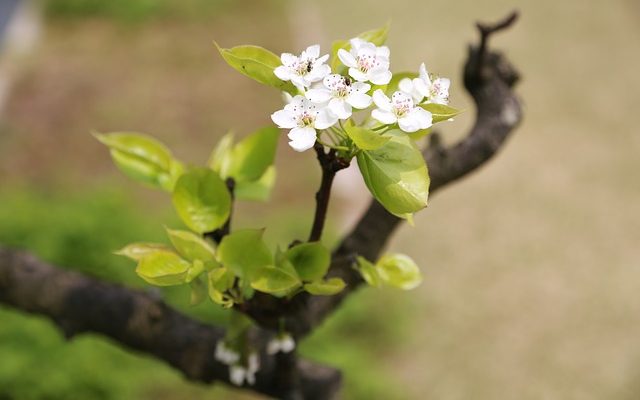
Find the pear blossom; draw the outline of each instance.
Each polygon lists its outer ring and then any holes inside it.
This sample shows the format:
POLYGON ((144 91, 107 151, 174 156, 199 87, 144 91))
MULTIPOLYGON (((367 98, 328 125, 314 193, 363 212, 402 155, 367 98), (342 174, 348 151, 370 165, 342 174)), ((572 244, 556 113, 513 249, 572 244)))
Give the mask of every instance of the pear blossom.
POLYGON ((306 97, 312 102, 318 104, 324 104, 328 102, 328 110, 339 119, 346 119, 352 116, 352 107, 359 109, 364 109, 370 106, 372 102, 372 98, 366 93, 372 88, 369 84, 361 82, 353 82, 349 77, 345 77, 338 74, 333 74, 324 78, 322 87, 309 89, 306 93, 306 97))
POLYGON ((338 118, 329 112, 326 107, 314 104, 303 96, 297 95, 281 110, 277 111, 271 115, 271 120, 282 129, 291 129, 287 136, 290 140, 289 145, 296 151, 301 152, 313 147, 316 140, 316 129, 326 129, 337 123, 338 118))
POLYGON ((217 342, 214 356, 216 360, 217 360, 224 364, 229 365, 234 364, 240 359, 240 355, 233 349, 227 346, 223 340, 217 342))
POLYGON ((389 67, 389 58, 390 52, 388 46, 381 46, 379 47, 372 43, 358 38, 350 39, 351 50, 339 49, 338 56, 342 63, 349 68, 349 75, 359 82, 364 82, 369 81, 377 85, 383 85, 389 83, 392 77, 389 67))
POLYGON ((245 381, 250 385, 255 384, 255 374, 259 369, 259 359, 257 353, 253 353, 248 356, 246 365, 237 364, 230 367, 229 372, 229 376, 230 380, 234 385, 238 386, 242 386, 245 381))
POLYGON ((273 355, 279 352, 286 353, 290 352, 294 349, 296 345, 294 340, 290 334, 284 333, 270 340, 267 345, 267 352, 269 355, 273 355))
POLYGON ((331 72, 330 67, 324 63, 329 59, 329 54, 320 57, 320 45, 311 45, 298 56, 288 53, 283 53, 281 56, 282 65, 275 68, 274 73, 278 78, 284 81, 291 81, 297 88, 308 88, 314 82, 320 81, 331 72))
POLYGON ((382 90, 378 89, 373 93, 373 100, 378 108, 373 110, 371 116, 375 119, 384 124, 392 124, 397 122, 401 130, 409 133, 428 128, 432 125, 432 114, 421 107, 415 105, 411 96, 400 91, 396 91, 389 100, 382 90))
POLYGON ((427 102, 446 105, 449 101, 449 94, 450 80, 446 78, 432 77, 427 71, 424 63, 422 63, 419 70, 419 77, 414 79, 406 78, 402 79, 399 83, 399 90, 412 96, 415 102, 420 103, 425 97, 427 102))

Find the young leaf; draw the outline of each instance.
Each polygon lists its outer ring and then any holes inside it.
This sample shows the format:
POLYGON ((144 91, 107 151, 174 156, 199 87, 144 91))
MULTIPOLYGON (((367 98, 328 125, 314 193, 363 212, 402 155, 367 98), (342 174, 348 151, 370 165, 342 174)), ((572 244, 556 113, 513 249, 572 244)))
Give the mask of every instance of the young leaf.
POLYGON ((359 152, 357 156, 358 164, 366 185, 375 198, 390 212, 399 216, 413 213, 427 206, 428 197, 429 179, 427 168, 421 153, 417 147, 406 134, 395 130, 387 133, 391 138, 386 144, 375 150, 367 150, 359 152))
POLYGON ((274 126, 261 129, 237 143, 234 147, 231 153, 231 163, 229 175, 234 178, 236 182, 252 182, 261 178, 265 172, 273 163, 280 133, 280 130, 274 126))
POLYGON ((189 231, 177 230, 172 230, 167 228, 166 230, 170 240, 177 252, 183 257, 190 261, 200 260, 204 262, 214 260, 214 249, 208 242, 201 237, 189 231))
POLYGON ((191 229, 200 234, 214 230, 222 226, 229 216, 231 207, 231 199, 228 189, 218 174, 207 168, 196 168, 182 175, 178 180, 174 189, 172 198, 175 209, 185 224, 191 229))
POLYGON ((117 251, 113 254, 124 256, 136 261, 138 261, 148 254, 161 250, 172 251, 169 247, 163 244, 149 243, 132 243, 117 251))
POLYGON ((311 294, 316 295, 333 295, 338 293, 343 290, 345 286, 345 282, 340 278, 331 278, 325 281, 319 281, 305 284, 304 289, 311 294))
POLYGON ((241 279, 251 281, 255 274, 263 267, 269 265, 273 265, 273 257, 267 246, 262 238, 263 230, 238 230, 224 237, 219 246, 217 252, 218 260, 226 267, 241 279))
POLYGON ((345 131, 346 133, 356 145, 359 148, 363 150, 374 150, 379 148, 389 141, 391 138, 387 136, 383 136, 379 133, 367 128, 349 124, 345 124, 345 131))
POLYGON ((375 264, 383 281, 392 286, 405 290, 409 290, 415 288, 421 283, 422 279, 421 273, 418 267, 410 257, 400 254, 386 254, 375 264))
POLYGON ((330 252, 320 242, 312 242, 300 244, 289 249, 285 254, 286 259, 292 264, 299 277, 304 281, 316 281, 322 279, 326 273, 330 265, 330 252))
POLYGON ((366 31, 358 35, 358 37, 364 40, 372 43, 378 46, 382 46, 386 42, 388 34, 390 27, 390 22, 387 22, 383 27, 376 29, 366 31))
POLYGON ((275 166, 271 165, 266 170, 264 174, 257 181, 251 182, 237 182, 234 190, 234 194, 237 199, 256 201, 265 201, 269 199, 276 179, 276 171, 275 166))
POLYGON ((187 273, 186 282, 189 283, 200 276, 205 270, 205 266, 203 261, 199 260, 195 260, 191 265, 187 273))
POLYGON ((258 46, 246 45, 238 46, 228 49, 220 48, 216 42, 216 47, 223 58, 229 65, 244 75, 258 82, 295 95, 298 91, 292 83, 280 80, 274 73, 275 68, 281 65, 282 63, 279 57, 270 51, 258 46))
POLYGON ((267 266, 260 269, 251 283, 251 287, 262 292, 279 295, 292 290, 300 286, 301 284, 300 280, 295 276, 282 269, 271 266, 267 266))
POLYGON ((359 256, 357 258, 357 268, 364 280, 370 285, 376 287, 380 287, 382 284, 382 280, 375 265, 374 265, 363 257, 359 256))
POLYGON ((169 150, 160 142, 146 135, 136 133, 119 132, 106 134, 93 134, 97 139, 110 148, 112 158, 117 167, 130 178, 140 181, 151 186, 171 191, 177 177, 181 172, 181 164, 174 160, 169 150))
POLYGON ((450 119, 461 113, 461 111, 447 105, 432 103, 419 105, 424 109, 432 114, 432 122, 433 124, 450 119))
POLYGON ((431 133, 431 128, 427 128, 427 129, 418 130, 418 131, 410 133, 406 133, 412 140, 417 141, 431 133))
POLYGON ((233 132, 229 132, 222 137, 214 149, 207 164, 212 169, 220 175, 224 179, 229 176, 228 172, 231 164, 231 154, 234 136, 233 132))
POLYGON ((225 268, 218 268, 208 273, 207 280, 208 285, 207 286, 209 296, 212 301, 226 308, 233 306, 233 301, 225 292, 233 286, 234 278, 233 274, 225 268))
POLYGON ((194 306, 200 304, 206 299, 207 295, 207 286, 201 277, 200 279, 196 279, 190 282, 191 291, 190 298, 190 305, 194 306))
POLYGON ((168 286, 186 283, 188 272, 191 264, 173 252, 160 250, 146 255, 141 259, 136 269, 136 273, 147 282, 159 286, 168 286))

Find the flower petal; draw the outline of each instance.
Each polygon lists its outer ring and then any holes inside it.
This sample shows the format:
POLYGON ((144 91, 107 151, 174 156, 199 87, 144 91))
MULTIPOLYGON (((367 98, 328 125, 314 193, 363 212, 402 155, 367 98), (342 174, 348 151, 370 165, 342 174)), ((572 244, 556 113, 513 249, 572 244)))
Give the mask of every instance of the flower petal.
POLYGON ((320 53, 320 45, 316 44, 317 45, 312 45, 306 48, 306 50, 302 53, 308 57, 318 58, 320 53))
POLYGON ((286 81, 290 80, 292 75, 291 70, 290 68, 283 66, 278 66, 278 67, 274 69, 274 74, 280 79, 284 81, 286 81))
POLYGON ((420 79, 424 80, 426 83, 430 83, 430 79, 428 73, 426 69, 425 63, 421 63, 419 70, 419 75, 420 79))
POLYGON ((423 98, 429 96, 430 86, 430 84, 426 81, 421 78, 414 78, 412 82, 416 92, 420 94, 423 98))
POLYGON ((314 128, 308 127, 304 127, 302 128, 294 128, 288 133, 288 137, 290 140, 289 144, 295 151, 300 152, 307 150, 313 147, 315 143, 316 139, 316 132, 314 128))
POLYGON ((306 92, 306 96, 311 102, 316 103, 325 103, 331 99, 331 91, 323 88, 317 89, 310 89, 306 92))
POLYGON ((271 116, 272 121, 280 128, 286 129, 290 129, 297 126, 296 115, 292 112, 288 110, 285 109, 274 112, 271 116))
POLYGON ((280 58, 283 65, 288 66, 290 66, 294 64, 298 61, 298 57, 290 53, 282 53, 280 58))
POLYGON ((365 93, 359 92, 352 92, 345 100, 352 106, 358 109, 364 109, 370 106, 372 102, 372 98, 365 93))
POLYGON ((376 48, 376 57, 382 57, 388 59, 390 54, 390 51, 388 47, 386 46, 381 46, 376 48))
POLYGON ((413 109, 403 117, 398 119, 398 124, 401 130, 411 133, 411 132, 415 132, 421 129, 425 129, 429 128, 432 124, 432 116, 430 112, 428 112, 420 107, 416 107, 413 109))
POLYGON ((337 123, 338 119, 334 114, 329 113, 327 109, 321 109, 318 113, 315 120, 314 125, 315 129, 325 129, 331 127, 337 123))
POLYGON ((340 60, 345 66, 350 67, 357 67, 357 62, 354 56, 350 53, 343 49, 339 49, 337 54, 340 60))
POLYGON ((376 105, 376 106, 382 110, 387 111, 391 111, 392 108, 391 101, 384 93, 381 89, 377 89, 373 94, 373 101, 376 105))
POLYGON ((358 69, 356 68, 351 67, 350 69, 349 67, 349 75, 355 79, 355 80, 360 82, 364 82, 369 80, 369 76, 358 69))
POLYGON ((414 85, 411 79, 409 78, 405 78, 401 79, 398 85, 398 87, 401 91, 406 93, 408 94, 412 94, 414 90, 414 85))
POLYGON ((389 83, 392 77, 392 73, 387 69, 381 70, 383 69, 379 70, 374 69, 374 70, 369 71, 369 79, 373 84, 380 85, 385 85, 389 83))
POLYGON ((329 102, 328 107, 331 112, 339 119, 345 119, 349 118, 352 114, 352 108, 350 104, 341 99, 334 98, 329 102))
POLYGON ((374 109, 371 114, 372 118, 373 118, 384 124, 391 124, 397 122, 397 119, 396 115, 389 111, 387 111, 379 109, 374 109))
POLYGON ((351 85, 353 91, 356 92, 364 93, 368 92, 371 88, 371 87, 372 86, 367 83, 361 82, 353 82, 351 85))

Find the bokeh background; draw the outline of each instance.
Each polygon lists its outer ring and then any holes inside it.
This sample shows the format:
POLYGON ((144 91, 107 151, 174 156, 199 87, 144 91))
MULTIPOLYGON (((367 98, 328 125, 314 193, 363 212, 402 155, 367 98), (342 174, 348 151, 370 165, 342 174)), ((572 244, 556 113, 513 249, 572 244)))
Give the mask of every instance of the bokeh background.
MULTIPOLYGON (((636 117, 640 99, 640 5, 634 0, 600 2, 536 0, 432 0, 356 1, 268 0, 22 0, 20 24, 12 23, 0 51, 0 244, 32 250, 47 261, 136 287, 143 287, 128 262, 110 254, 132 240, 164 240, 163 225, 179 226, 166 196, 137 186, 115 171, 104 148, 90 136, 89 131, 133 130, 150 133, 169 145, 180 158, 202 164, 219 137, 230 128, 243 135, 271 122, 268 115, 282 106, 279 94, 236 73, 214 52, 213 39, 225 46, 254 43, 279 53, 319 42, 326 50, 333 39, 348 37, 391 21, 392 70, 414 70, 424 60, 433 71, 452 78, 452 105, 469 111, 441 129, 448 143, 460 138, 473 122, 473 107, 461 84, 461 70, 468 44, 476 40, 473 21, 497 19, 516 7, 523 17, 513 29, 493 38, 491 45, 504 51, 524 76, 517 90, 525 102, 525 119, 501 154, 481 171, 436 195, 428 209, 416 216, 416 227, 402 226, 389 248, 410 254, 422 268, 425 282, 413 292, 369 289, 361 291, 300 346, 304 355, 345 369, 344 399, 640 399, 640 139, 636 117)), ((185 382, 179 374, 153 359, 126 351, 102 337, 84 335, 67 343, 49 321, 0 306, 0 399, 253 399, 258 397, 219 386, 213 388, 185 382)), ((286 243, 307 233, 318 173, 312 154, 291 152, 283 138, 277 162, 280 176, 270 203, 240 205, 236 226, 267 226, 271 243, 286 243)), ((330 235, 335 241, 368 202, 356 175, 344 173, 331 208, 330 235)), ((170 303, 204 320, 224 323, 226 316, 210 304, 190 309, 183 290, 166 291, 170 303)))

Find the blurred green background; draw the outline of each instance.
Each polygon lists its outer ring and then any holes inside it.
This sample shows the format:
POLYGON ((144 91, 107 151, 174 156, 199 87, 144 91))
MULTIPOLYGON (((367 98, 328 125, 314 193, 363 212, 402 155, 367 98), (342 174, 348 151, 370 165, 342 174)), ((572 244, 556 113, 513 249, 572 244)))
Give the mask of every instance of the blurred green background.
MULTIPOLYGON (((412 293, 370 289, 361 291, 301 345, 304 355, 345 369, 344 399, 638 399, 640 393, 640 141, 632 111, 640 102, 640 8, 637 1, 583 2, 472 0, 447 1, 229 0, 48 0, 32 4, 42 19, 41 35, 29 55, 0 54, 0 73, 11 77, 11 90, 0 116, 0 244, 30 249, 49 262, 136 287, 144 287, 128 262, 110 252, 134 240, 164 240, 163 225, 179 226, 166 196, 137 186, 116 172, 104 148, 89 135, 90 131, 132 130, 151 133, 169 145, 181 159, 203 164, 217 139, 230 128, 243 135, 270 122, 268 115, 282 106, 279 94, 234 72, 214 53, 213 39, 225 47, 250 43, 264 46, 276 52, 297 51, 314 42, 326 49, 334 38, 346 38, 392 20, 390 39, 393 71, 413 70, 424 60, 432 71, 452 78, 452 105, 470 110, 442 129, 446 141, 455 142, 473 122, 472 106, 459 78, 467 44, 476 40, 473 21, 497 19, 516 7, 523 17, 513 29, 494 38, 491 45, 505 51, 524 77, 517 89, 525 103, 525 120, 498 158, 472 177, 436 195, 429 208, 416 216, 416 227, 402 226, 389 248, 410 254, 424 270, 425 282, 412 293)), ((185 382, 179 374, 149 357, 130 353, 98 336, 84 335, 67 343, 49 321, 0 306, 0 399, 232 399, 257 398, 247 393, 185 382)), ((269 204, 240 204, 236 226, 267 226, 271 244, 284 243, 307 233, 318 174, 313 154, 291 152, 283 139, 278 157, 279 181, 269 204)), ((337 239, 368 201, 362 185, 347 172, 338 184, 331 210, 330 236, 337 239)), ((166 291, 169 302, 201 319, 225 323, 226 316, 211 304, 190 309, 183 290, 166 291)))

